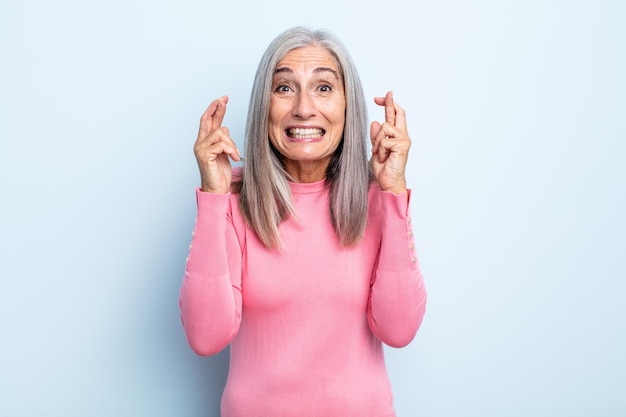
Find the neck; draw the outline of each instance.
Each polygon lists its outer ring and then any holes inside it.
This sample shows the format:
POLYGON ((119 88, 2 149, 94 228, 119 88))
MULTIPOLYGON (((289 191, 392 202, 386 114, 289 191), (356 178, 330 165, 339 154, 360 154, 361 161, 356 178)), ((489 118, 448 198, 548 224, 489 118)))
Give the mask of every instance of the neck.
POLYGON ((311 183, 320 181, 325 179, 330 158, 324 160, 310 161, 297 161, 289 160, 285 161, 285 169, 295 182, 302 183, 311 183))

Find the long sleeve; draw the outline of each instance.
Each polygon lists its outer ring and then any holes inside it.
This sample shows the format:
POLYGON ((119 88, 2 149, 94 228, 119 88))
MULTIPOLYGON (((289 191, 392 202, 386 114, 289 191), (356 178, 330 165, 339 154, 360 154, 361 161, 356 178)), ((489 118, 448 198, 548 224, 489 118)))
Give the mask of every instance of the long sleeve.
POLYGON ((242 306, 241 279, 242 250, 233 222, 230 194, 222 195, 206 193, 196 190, 198 211, 189 254, 180 293, 181 318, 188 342, 193 351, 202 356, 215 354, 224 349, 237 334, 241 320, 242 306))
POLYGON ((385 343, 394 347, 406 346, 414 337, 424 317, 427 296, 413 241, 413 235, 409 210, 410 190, 407 194, 395 195, 389 192, 380 192, 382 226, 381 231, 382 235, 378 261, 371 288, 368 309, 368 318, 370 327, 373 333, 385 343))
POLYGON ((276 250, 266 248, 244 221, 235 195, 226 196, 198 193, 198 216, 182 287, 180 301, 183 324, 190 345, 200 356, 217 353, 230 343, 230 365, 221 405, 223 417, 244 417, 252 415, 343 416, 394 416, 392 391, 385 367, 383 345, 402 346, 412 339, 424 313, 425 293, 420 272, 411 244, 407 197, 382 192, 377 184, 371 184, 368 199, 368 221, 363 240, 354 246, 342 246, 332 224, 329 205, 330 188, 323 180, 315 183, 289 183, 296 215, 280 223, 280 231, 283 248, 276 250))

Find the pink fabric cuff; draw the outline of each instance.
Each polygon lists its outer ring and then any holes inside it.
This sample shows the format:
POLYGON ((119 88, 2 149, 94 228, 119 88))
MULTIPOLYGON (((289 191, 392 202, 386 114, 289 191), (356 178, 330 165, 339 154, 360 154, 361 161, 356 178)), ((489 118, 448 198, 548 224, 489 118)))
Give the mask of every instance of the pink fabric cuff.
POLYGON ((417 258, 415 250, 412 227, 412 221, 410 216, 409 203, 411 194, 411 190, 407 190, 407 192, 397 195, 391 192, 384 191, 381 193, 382 205, 382 212, 385 223, 383 239, 381 247, 381 255, 379 265, 379 270, 392 271, 398 271, 418 268, 417 258))
POLYGON ((198 188, 196 189, 197 209, 196 221, 189 254, 188 269, 206 270, 204 266, 208 264, 211 265, 211 270, 217 273, 228 273, 228 259, 222 251, 211 250, 208 248, 216 248, 215 242, 210 242, 221 236, 223 238, 225 235, 229 217, 230 198, 230 194, 216 194, 203 192, 198 188))

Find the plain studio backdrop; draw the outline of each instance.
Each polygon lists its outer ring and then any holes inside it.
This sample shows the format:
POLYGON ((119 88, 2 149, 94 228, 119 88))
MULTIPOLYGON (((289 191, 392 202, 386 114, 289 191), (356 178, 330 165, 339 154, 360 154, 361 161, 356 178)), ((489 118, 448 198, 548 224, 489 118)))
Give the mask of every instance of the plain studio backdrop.
POLYGON ((424 324, 409 348, 385 350, 399 417, 626 416, 626 248, 625 3, 620 1, 491 0, 309 2, 273 1, 240 3, 235 1, 168 0, 46 1, 3 1, 0 7, 0 336, 0 416, 217 416, 228 364, 228 350, 210 359, 195 356, 187 346, 179 319, 178 294, 195 214, 196 163, 192 151, 200 116, 212 99, 228 93, 230 100, 225 123, 241 147, 253 73, 266 46, 280 31, 295 25, 330 29, 346 43, 360 71, 370 106, 369 120, 383 119, 372 98, 391 89, 406 111, 413 144, 408 171, 417 244, 430 298, 424 324))

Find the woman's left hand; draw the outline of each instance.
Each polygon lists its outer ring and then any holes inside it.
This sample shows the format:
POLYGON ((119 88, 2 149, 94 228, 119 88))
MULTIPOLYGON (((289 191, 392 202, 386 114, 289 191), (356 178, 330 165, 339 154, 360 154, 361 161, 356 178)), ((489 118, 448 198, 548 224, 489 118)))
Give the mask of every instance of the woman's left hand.
POLYGON ((382 124, 376 121, 372 122, 370 131, 372 146, 372 155, 371 162, 374 175, 382 190, 400 194, 406 191, 406 183, 405 172, 411 141, 408 135, 404 110, 393 101, 393 94, 390 90, 384 97, 375 97, 375 103, 385 108, 385 122, 382 124))

